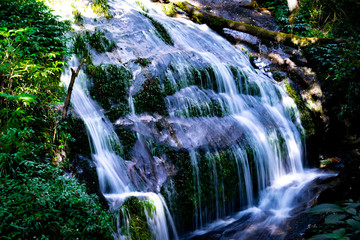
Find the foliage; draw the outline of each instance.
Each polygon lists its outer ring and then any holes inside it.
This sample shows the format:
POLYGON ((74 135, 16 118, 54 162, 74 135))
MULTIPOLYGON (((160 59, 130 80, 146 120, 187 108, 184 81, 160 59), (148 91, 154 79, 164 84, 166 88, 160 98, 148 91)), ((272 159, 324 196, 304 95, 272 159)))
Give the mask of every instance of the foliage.
POLYGON ((137 63, 144 67, 148 66, 151 62, 149 59, 145 58, 139 58, 141 57, 137 58, 134 62, 135 63, 137 63))
POLYGON ((88 195, 85 191, 85 187, 81 185, 73 178, 68 179, 59 175, 63 172, 59 167, 55 167, 49 164, 36 162, 31 160, 22 160, 18 165, 16 178, 11 178, 7 176, 3 177, 0 185, 1 194, 0 199, 2 206, 0 210, 0 216, 2 220, 0 224, 1 233, 0 235, 2 239, 28 239, 32 238, 51 239, 73 239, 77 238, 82 239, 112 239, 112 220, 109 214, 103 209, 99 203, 96 195, 88 195))
POLYGON ((159 79, 155 79, 151 78, 151 79, 146 80, 142 85, 143 88, 134 96, 134 102, 136 114, 137 113, 149 112, 148 113, 154 112, 158 113, 161 115, 166 115, 165 95, 164 91, 161 86, 160 83, 159 79))
POLYGON ((84 19, 83 18, 80 11, 79 10, 75 8, 72 12, 73 16, 74 14, 74 19, 76 24, 80 25, 82 24, 84 19))
POLYGON ((135 2, 144 12, 148 13, 149 11, 149 10, 144 4, 142 1, 138 1, 138 0, 135 2))
POLYGON ((360 62, 359 58, 360 54, 360 39, 350 38, 347 43, 339 45, 330 45, 313 47, 306 49, 306 55, 309 60, 318 74, 318 79, 323 83, 323 88, 329 96, 328 102, 331 112, 329 113, 333 120, 340 126, 344 125, 348 129, 347 132, 354 134, 360 134, 360 129, 358 123, 360 120, 360 108, 359 104, 360 98, 360 62))
POLYGON ((68 132, 69 125, 65 122, 61 122, 57 106, 64 95, 64 91, 60 84, 60 75, 67 56, 66 39, 64 33, 70 29, 69 25, 58 21, 41 1, 31 0, 24 1, 16 0, 2 0, 0 4, 0 134, 0 182, 1 200, 0 216, 2 220, 0 224, 0 239, 28 239, 32 238, 53 239, 85 238, 92 239, 104 238, 108 239, 112 237, 111 216, 103 210, 96 197, 86 194, 84 187, 71 177, 65 179, 63 170, 59 167, 67 164, 64 153, 72 139, 68 132))
POLYGON ((311 240, 324 239, 358 239, 360 236, 360 202, 355 202, 351 199, 340 204, 331 204, 327 203, 318 205, 310 209, 309 212, 313 214, 320 214, 325 215, 323 222, 320 226, 316 226, 311 229, 312 233, 317 234, 310 238, 311 240))
POLYGON ((88 65, 86 70, 86 74, 93 80, 93 85, 90 89, 90 93, 94 100, 98 101, 105 110, 109 111, 108 114, 110 121, 113 121, 120 117, 125 115, 129 113, 128 100, 128 90, 130 86, 130 82, 132 79, 132 73, 123 66, 110 65, 105 67, 100 65, 98 66, 92 65, 88 65))
POLYGON ((305 56, 317 74, 317 78, 322 84, 322 88, 327 97, 327 110, 334 127, 339 130, 334 135, 338 136, 345 133, 359 135, 360 131, 358 124, 360 117, 360 107, 358 103, 360 100, 360 76, 359 78, 360 66, 359 58, 360 52, 360 21, 357 15, 360 9, 360 5, 354 0, 347 0, 343 1, 329 0, 324 1, 316 0, 305 0, 299 1, 299 8, 290 13, 287 8, 285 0, 263 0, 258 2, 273 11, 275 18, 281 25, 284 31, 291 32, 307 36, 345 38, 348 42, 340 44, 331 44, 320 46, 312 46, 304 49, 305 56))
POLYGON ((151 200, 142 200, 138 198, 134 197, 129 197, 120 208, 121 215, 128 219, 128 228, 122 227, 122 235, 126 235, 129 239, 134 240, 150 240, 152 239, 150 230, 147 223, 146 213, 151 217, 156 213, 156 209, 154 205, 151 200))
POLYGON ((93 1, 95 2, 91 3, 91 7, 95 14, 106 16, 104 17, 109 20, 109 19, 113 18, 113 16, 109 11, 110 6, 108 5, 107 0, 95 0, 93 1))
POLYGON ((164 42, 169 45, 174 45, 174 42, 171 36, 163 25, 147 14, 146 13, 142 13, 143 15, 149 19, 155 28, 156 32, 155 32, 158 37, 164 42))
POLYGON ((161 8, 165 15, 170 17, 174 17, 177 13, 176 9, 175 8, 174 4, 170 3, 169 4, 165 4, 161 5, 161 8))
POLYGON ((98 52, 100 53, 109 52, 113 51, 116 47, 116 45, 115 41, 109 41, 105 36, 105 32, 101 31, 102 30, 95 29, 95 30, 92 34, 90 31, 86 31, 82 33, 75 34, 74 39, 74 43, 73 48, 74 52, 79 58, 83 58, 87 60, 88 63, 91 63, 91 61, 90 46, 98 52))

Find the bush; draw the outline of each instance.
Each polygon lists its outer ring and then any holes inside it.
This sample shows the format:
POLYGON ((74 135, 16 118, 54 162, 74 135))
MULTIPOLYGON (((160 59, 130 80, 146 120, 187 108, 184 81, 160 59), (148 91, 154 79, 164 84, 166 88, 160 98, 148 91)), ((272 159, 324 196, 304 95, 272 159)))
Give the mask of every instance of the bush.
POLYGON ((99 203, 96 195, 88 195, 85 191, 85 187, 71 177, 66 177, 61 167, 68 164, 64 154, 68 144, 72 139, 68 132, 69 125, 64 121, 60 121, 60 115, 56 108, 64 96, 64 91, 60 84, 60 75, 67 56, 64 33, 70 29, 68 24, 58 21, 42 2, 34 0, 21 1, 3 0, 0 4, 0 133, 0 201, 2 205, 0 209, 0 239, 28 239, 32 238, 51 239, 73 239, 77 238, 88 239, 111 239, 113 231, 111 215, 106 212, 99 203))

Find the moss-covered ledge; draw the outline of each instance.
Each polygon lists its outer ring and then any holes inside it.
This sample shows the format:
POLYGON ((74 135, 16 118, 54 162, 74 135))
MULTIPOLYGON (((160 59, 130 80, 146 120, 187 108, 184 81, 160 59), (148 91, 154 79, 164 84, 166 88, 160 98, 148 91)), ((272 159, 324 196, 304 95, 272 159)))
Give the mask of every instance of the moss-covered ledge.
POLYGON ((312 45, 317 45, 333 43, 341 43, 346 41, 343 39, 324 38, 310 37, 302 37, 297 35, 267 30, 263 28, 227 19, 207 12, 185 1, 184 2, 180 1, 171 0, 171 2, 187 14, 190 19, 195 22, 203 24, 207 24, 211 28, 218 32, 222 32, 223 28, 228 28, 250 34, 257 37, 264 39, 281 43, 285 45, 296 47, 304 47, 312 45))

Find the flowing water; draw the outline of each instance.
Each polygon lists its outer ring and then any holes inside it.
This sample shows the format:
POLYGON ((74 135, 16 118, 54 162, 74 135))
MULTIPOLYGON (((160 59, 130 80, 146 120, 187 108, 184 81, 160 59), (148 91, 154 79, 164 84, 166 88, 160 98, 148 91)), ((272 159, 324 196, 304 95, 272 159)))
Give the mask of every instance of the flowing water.
MULTIPOLYGON (((105 111, 90 96, 88 89, 92 87, 91 81, 81 70, 74 87, 71 102, 76 112, 83 120, 87 128, 92 148, 92 157, 96 165, 101 190, 113 208, 117 208, 130 196, 152 200, 156 208, 156 215, 147 214, 148 224, 154 239, 178 239, 176 230, 187 238, 235 225, 237 229, 234 239, 251 239, 260 229, 267 229, 274 238, 281 238, 277 228, 304 200, 302 195, 310 183, 321 175, 309 170, 304 170, 304 133, 296 106, 293 101, 285 92, 284 83, 277 83, 268 75, 253 67, 244 51, 233 46, 206 26, 195 24, 183 18, 169 18, 162 13, 160 6, 148 1, 109 1, 110 11, 114 16, 111 20, 86 15, 89 9, 81 9, 85 17, 83 28, 91 30, 97 29, 104 30, 107 38, 115 41, 117 49, 111 52, 100 54, 92 49, 92 60, 95 65, 105 64, 124 65, 134 74, 128 94, 129 113, 114 124, 109 121, 105 111), (156 79, 165 98, 161 115, 141 110, 137 97, 149 79, 156 79), (116 152, 123 147, 113 126, 117 128, 127 128, 136 133, 136 142, 132 149, 132 159, 125 159, 116 152), (173 42, 168 42, 157 27, 158 23, 166 29, 173 42), (142 66, 138 61, 145 58, 148 63, 142 66), (137 174, 129 174, 130 165, 137 174)), ((70 80, 70 70, 63 75, 64 83, 70 80)), ((75 67, 79 64, 74 58, 69 67, 75 67)))

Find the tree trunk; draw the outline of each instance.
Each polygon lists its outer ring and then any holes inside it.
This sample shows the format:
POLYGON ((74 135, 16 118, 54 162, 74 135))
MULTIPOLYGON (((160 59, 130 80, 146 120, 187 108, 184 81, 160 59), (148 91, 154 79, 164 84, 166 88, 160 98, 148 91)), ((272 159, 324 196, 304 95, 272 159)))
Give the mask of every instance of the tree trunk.
POLYGON ((75 80, 75 79, 78 75, 81 68, 85 60, 83 59, 75 72, 72 67, 71 70, 72 73, 71 78, 68 88, 67 95, 64 105, 62 113, 62 119, 64 120, 66 117, 68 109, 70 102, 72 91, 75 80))
POLYGON ((185 12, 192 21, 203 24, 207 24, 211 28, 218 32, 222 32, 223 28, 227 28, 239 31, 250 34, 259 38, 277 42, 282 43, 289 46, 296 47, 304 47, 317 44, 342 43, 347 41, 343 39, 320 38, 314 37, 303 37, 291 34, 289 34, 267 30, 263 28, 223 18, 207 12, 187 2, 181 2, 174 0, 170 1, 185 12))

